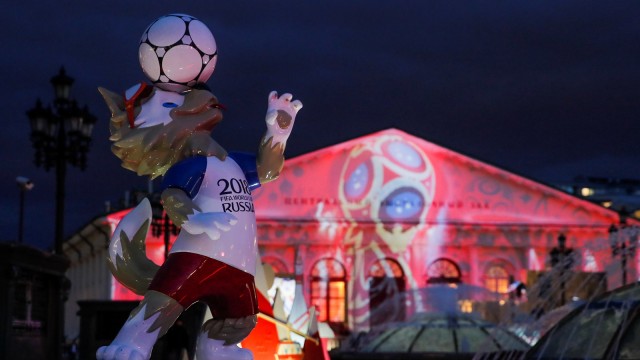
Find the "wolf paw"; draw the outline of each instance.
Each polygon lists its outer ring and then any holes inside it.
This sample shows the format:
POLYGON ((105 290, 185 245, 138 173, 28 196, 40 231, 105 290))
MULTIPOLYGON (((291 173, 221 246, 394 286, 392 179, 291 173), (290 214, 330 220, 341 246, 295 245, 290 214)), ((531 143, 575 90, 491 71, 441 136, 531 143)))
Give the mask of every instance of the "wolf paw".
POLYGON ((207 338, 206 333, 201 333, 198 339, 198 343, 196 353, 196 358, 199 360, 253 360, 253 355, 250 350, 241 348, 236 345, 224 345, 224 341, 211 339, 207 338))
POLYGON ((281 143, 285 142, 290 134, 294 124, 297 113, 304 105, 298 100, 293 101, 293 96, 287 92, 279 97, 277 91, 273 91, 269 94, 268 101, 268 107, 266 116, 267 132, 266 140, 273 136, 272 144, 281 143))
POLYGON ((195 235, 205 233, 211 240, 218 240, 221 236, 222 232, 228 232, 237 222, 237 218, 233 215, 229 213, 219 212, 205 212, 203 213, 197 212, 188 216, 188 220, 182 224, 182 228, 189 233, 195 235))
POLYGON ((99 348, 96 354, 97 360, 147 360, 148 358, 143 355, 137 348, 124 345, 111 345, 105 346, 99 348))

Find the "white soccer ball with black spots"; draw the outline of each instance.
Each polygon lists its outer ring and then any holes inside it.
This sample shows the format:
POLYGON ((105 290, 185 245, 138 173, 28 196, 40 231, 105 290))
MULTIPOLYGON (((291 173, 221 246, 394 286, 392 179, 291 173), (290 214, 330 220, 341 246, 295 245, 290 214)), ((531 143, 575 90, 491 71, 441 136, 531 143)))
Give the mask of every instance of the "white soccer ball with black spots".
POLYGON ((139 60, 144 73, 154 85, 164 90, 182 92, 200 83, 205 83, 213 73, 217 60, 217 47, 215 39, 212 33, 204 23, 192 16, 184 14, 170 14, 157 19, 144 31, 139 46, 139 60))

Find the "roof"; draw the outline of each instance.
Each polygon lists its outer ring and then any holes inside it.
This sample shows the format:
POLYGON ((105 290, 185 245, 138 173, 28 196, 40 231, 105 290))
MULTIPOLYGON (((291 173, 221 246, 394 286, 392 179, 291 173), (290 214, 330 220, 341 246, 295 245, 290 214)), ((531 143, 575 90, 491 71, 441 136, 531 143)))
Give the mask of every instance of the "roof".
POLYGON ((554 358, 573 359, 598 358, 607 359, 611 358, 630 359, 640 358, 640 345, 638 341, 638 334, 640 330, 640 282, 615 289, 593 300, 585 303, 570 313, 543 336, 540 340, 527 354, 527 359, 539 359, 554 358))
POLYGON ((363 333, 354 341, 345 343, 353 346, 344 346, 340 350, 332 352, 332 358, 341 359, 470 359, 477 353, 487 354, 486 358, 493 358, 491 354, 514 352, 521 354, 529 349, 529 345, 508 330, 496 325, 467 314, 449 312, 441 313, 426 312, 417 314, 407 321, 386 324, 367 333, 363 333))
POLYGON ((535 181, 443 147, 396 129, 387 129, 318 150, 287 160, 279 179, 254 192, 258 220, 331 221, 352 221, 377 223, 394 222, 489 224, 561 225, 607 227, 620 221, 616 212, 535 181))

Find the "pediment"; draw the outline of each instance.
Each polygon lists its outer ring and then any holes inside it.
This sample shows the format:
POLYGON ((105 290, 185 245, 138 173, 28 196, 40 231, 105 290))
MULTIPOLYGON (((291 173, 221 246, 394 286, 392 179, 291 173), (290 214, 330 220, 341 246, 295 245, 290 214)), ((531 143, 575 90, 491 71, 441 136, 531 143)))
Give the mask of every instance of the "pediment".
POLYGON ((405 222, 522 225, 528 224, 553 225, 607 226, 619 220, 615 212, 553 188, 448 149, 396 129, 389 129, 344 142, 287 160, 280 178, 255 191, 256 213, 259 220, 338 222, 349 221, 380 223, 401 223, 405 222))

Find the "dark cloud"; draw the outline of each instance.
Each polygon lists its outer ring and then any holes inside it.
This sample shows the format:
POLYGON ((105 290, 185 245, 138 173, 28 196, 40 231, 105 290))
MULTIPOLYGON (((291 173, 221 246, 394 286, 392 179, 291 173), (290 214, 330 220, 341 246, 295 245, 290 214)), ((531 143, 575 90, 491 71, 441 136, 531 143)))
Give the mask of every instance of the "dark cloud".
POLYGON ((8 241, 17 233, 18 191, 13 181, 18 174, 33 178, 37 186, 27 197, 27 239, 41 246, 52 243, 54 209, 53 174, 33 167, 26 110, 33 106, 37 96, 50 103, 53 94, 48 81, 62 64, 76 80, 72 95, 99 117, 86 172, 68 170, 67 234, 102 211, 104 200, 117 201, 125 190, 146 187, 146 181, 120 168, 109 150, 107 122, 109 113, 95 89, 100 85, 119 92, 144 78, 137 63, 137 42, 145 27, 160 15, 179 11, 198 17, 210 26, 216 36, 220 53, 219 64, 209 84, 229 110, 215 135, 225 147, 253 151, 260 135, 268 91, 290 91, 305 103, 287 149, 290 157, 392 126, 534 179, 550 182, 580 175, 599 175, 640 178, 636 140, 640 132, 638 96, 640 49, 637 45, 640 32, 640 4, 636 1, 534 1, 365 1, 197 2, 180 5, 164 0, 143 6, 124 1, 102 2, 73 2, 67 0, 34 4, 25 1, 6 4, 3 42, 2 69, 5 126, 0 136, 5 169, 1 180, 3 199, 0 226, 8 241))

